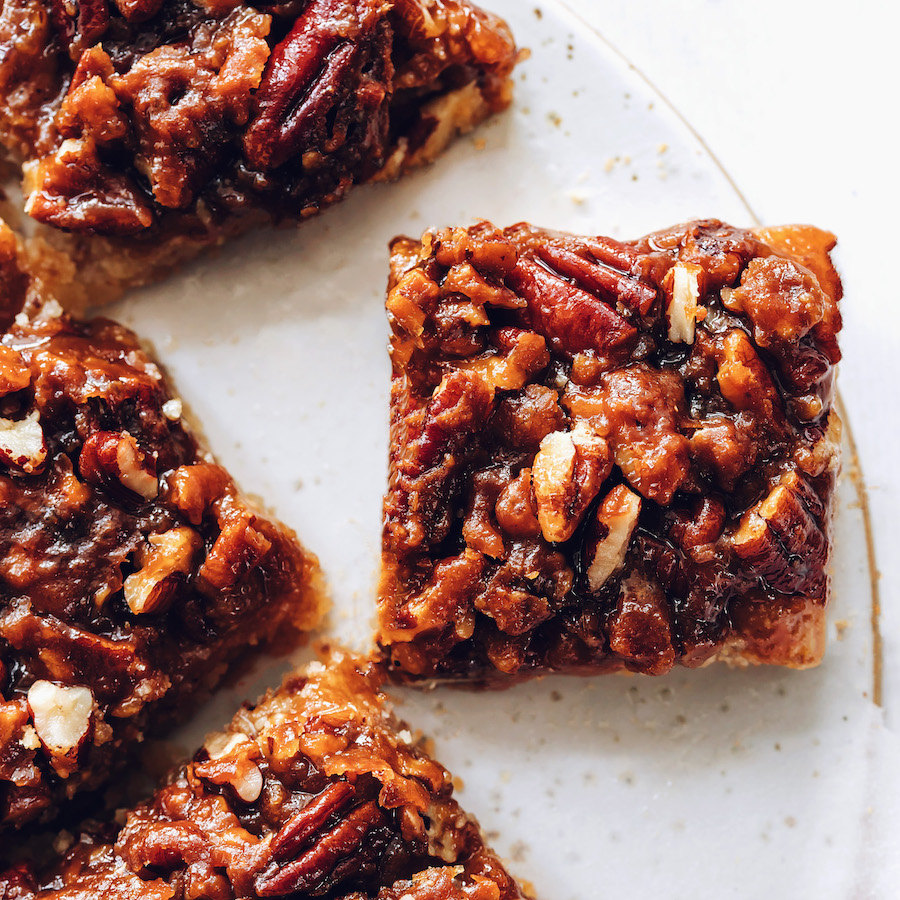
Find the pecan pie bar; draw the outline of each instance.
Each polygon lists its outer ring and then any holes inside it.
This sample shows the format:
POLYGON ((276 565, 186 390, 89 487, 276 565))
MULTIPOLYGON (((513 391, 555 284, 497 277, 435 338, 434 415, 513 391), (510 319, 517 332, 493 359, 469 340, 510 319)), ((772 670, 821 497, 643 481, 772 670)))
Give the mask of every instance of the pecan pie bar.
POLYGON ((234 0, 3 0, 0 16, 0 140, 14 158, 24 162, 25 209, 36 221, 69 232, 34 240, 32 266, 41 266, 57 297, 68 306, 112 299, 128 286, 164 275, 174 264, 262 221, 302 220, 341 198, 353 183, 394 178, 437 155, 453 137, 509 105, 516 49, 505 23, 464 0, 294 0, 269 3, 234 0))
POLYGON ((326 668, 321 662, 287 679, 281 689, 266 696, 258 706, 240 711, 226 731, 209 736, 203 748, 148 802, 128 813, 121 825, 82 834, 54 870, 37 877, 26 865, 0 875, 0 896, 22 900, 85 900, 101 895, 169 900, 287 897, 356 900, 513 900, 525 896, 484 843, 477 824, 454 801, 449 773, 417 747, 388 711, 371 666, 336 655, 326 668))
POLYGON ((289 626, 307 630, 319 619, 321 596, 316 590, 315 559, 300 548, 291 532, 252 509, 223 470, 198 445, 182 418, 181 403, 131 332, 109 320, 74 321, 52 301, 31 316, 21 313, 0 338, 0 826, 47 819, 76 791, 98 787, 147 731, 185 714, 220 680, 239 653, 289 626))
POLYGON ((715 659, 805 667, 819 663, 824 649, 832 497, 839 464, 840 422, 832 406, 841 284, 828 256, 835 237, 808 226, 742 230, 714 221, 697 221, 628 242, 550 232, 522 224, 501 231, 488 224, 426 232, 422 241, 395 239, 387 307, 393 332, 390 483, 385 505, 379 639, 399 678, 506 680, 547 671, 582 673, 622 670, 660 674, 677 664, 694 667, 715 659))

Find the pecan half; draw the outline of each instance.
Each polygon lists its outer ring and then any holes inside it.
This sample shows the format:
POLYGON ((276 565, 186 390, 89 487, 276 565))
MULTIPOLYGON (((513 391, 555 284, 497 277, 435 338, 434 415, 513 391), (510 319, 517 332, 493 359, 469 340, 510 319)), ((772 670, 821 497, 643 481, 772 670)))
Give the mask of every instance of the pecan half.
POLYGON ((262 897, 280 896, 301 892, 316 893, 326 882, 330 881, 339 865, 344 878, 353 873, 354 861, 359 868, 366 859, 357 853, 366 834, 386 821, 383 812, 375 801, 369 801, 356 808, 329 831, 322 835, 309 850, 298 858, 278 869, 258 876, 255 883, 257 893, 262 897), (348 861, 350 865, 340 865, 348 861))
POLYGON ((535 595, 528 591, 516 586, 514 574, 502 568, 492 579, 485 589, 475 600, 475 607, 481 612, 493 619, 499 629, 506 634, 516 637, 526 634, 551 616, 551 608, 546 598, 535 595))
POLYGON ((329 818, 342 812, 355 797, 356 788, 347 781, 339 781, 331 784, 307 804, 303 809, 288 820, 273 838, 270 846, 272 854, 277 861, 284 862, 294 857, 311 838, 324 827, 329 818))
POLYGON ((507 283, 526 300, 533 327, 548 340, 552 347, 570 354, 588 350, 607 352, 627 349, 637 336, 636 329, 602 300, 564 280, 532 260, 521 258, 507 278, 507 283))
POLYGON ((754 574, 763 579, 774 589, 783 593, 802 593, 815 596, 823 595, 826 581, 825 565, 828 553, 828 542, 817 520, 824 511, 821 503, 805 481, 795 470, 783 476, 765 498, 745 513, 732 539, 734 550, 754 574))
POLYGON ((258 110, 244 138, 244 152, 250 164, 262 170, 277 168, 298 152, 317 147, 325 140, 326 115, 334 105, 357 58, 357 45, 347 40, 346 27, 355 17, 354 5, 348 0, 312 0, 287 35, 273 50, 256 97, 258 110))
POLYGON ((385 512, 386 530, 390 540, 408 541, 425 546, 436 544, 445 538, 453 522, 452 517, 444 514, 444 510, 430 502, 423 502, 426 495, 432 492, 452 494, 459 489, 455 475, 464 458, 466 445, 471 434, 484 426, 493 405, 492 392, 482 378, 473 372, 453 371, 443 378, 423 410, 417 412, 414 420, 403 426, 403 438, 406 452, 401 466, 396 473, 393 503, 385 512))
POLYGON ((480 428, 487 419, 491 406, 491 394, 483 379, 467 372, 457 371, 449 374, 443 378, 427 407, 421 433, 410 455, 413 468, 419 472, 429 468, 445 453, 452 452, 467 434, 480 428))
POLYGON ((462 526, 462 536, 468 546, 490 557, 499 558, 504 556, 504 540, 495 517, 495 507, 499 496, 506 486, 510 477, 509 470, 501 467, 487 470, 474 476, 462 526))
POLYGON ((645 316, 657 297, 656 289, 635 277, 612 267, 609 262, 599 263, 596 258, 590 260, 582 253, 600 253, 608 260, 612 259, 620 263, 625 262, 631 270, 641 257, 623 247, 620 252, 603 252, 614 249, 601 244, 599 240, 584 245, 584 251, 554 243, 540 245, 536 251, 537 255, 561 274, 573 280, 588 291, 603 296, 611 303, 619 303, 645 316))

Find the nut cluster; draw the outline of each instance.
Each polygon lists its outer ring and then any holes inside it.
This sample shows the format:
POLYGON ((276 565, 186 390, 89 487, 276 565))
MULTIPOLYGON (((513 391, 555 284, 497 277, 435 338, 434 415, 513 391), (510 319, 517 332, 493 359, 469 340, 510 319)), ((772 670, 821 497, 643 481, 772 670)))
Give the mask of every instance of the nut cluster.
POLYGON ((582 671, 623 668, 660 674, 677 662, 696 666, 720 654, 800 666, 817 661, 827 584, 828 530, 841 424, 831 407, 841 286, 827 256, 834 238, 807 227, 746 231, 711 221, 690 223, 631 242, 551 233, 523 224, 501 231, 488 224, 427 232, 421 241, 396 240, 387 307, 393 330, 391 485, 385 504, 384 567, 381 594, 381 641, 402 677, 492 677, 547 669, 582 671), (772 621, 801 623, 772 638, 772 621))
POLYGON ((84 833, 46 883, 24 866, 0 876, 0 896, 34 900, 45 890, 59 891, 72 900, 87 900, 104 887, 114 888, 116 896, 221 900, 249 897, 377 897, 385 900, 519 900, 523 895, 481 838, 477 824, 464 813, 453 798, 449 774, 421 750, 391 716, 372 669, 335 654, 327 666, 316 662, 254 708, 239 712, 227 731, 210 736, 192 762, 180 769, 150 801, 132 810, 111 835, 84 833))
POLYGON ((213 687, 239 652, 287 627, 307 628, 318 618, 319 602, 309 586, 314 561, 300 549, 291 533, 255 512, 240 496, 225 469, 208 461, 181 419, 180 401, 172 397, 160 372, 129 331, 105 319, 79 324, 50 302, 31 315, 21 313, 0 340, 0 823, 17 825, 51 816, 62 798, 102 784, 150 728, 192 709, 194 699, 213 687))
POLYGON ((377 177, 394 178, 402 169, 433 158, 454 135, 507 106, 516 51, 505 23, 462 0, 316 0, 272 4, 219 0, 13 0, 0 10, 0 100, 0 140, 25 161, 26 212, 40 222, 70 231, 121 237, 174 232, 187 236, 233 230, 237 221, 257 221, 262 216, 300 219, 341 198, 351 184, 377 177))

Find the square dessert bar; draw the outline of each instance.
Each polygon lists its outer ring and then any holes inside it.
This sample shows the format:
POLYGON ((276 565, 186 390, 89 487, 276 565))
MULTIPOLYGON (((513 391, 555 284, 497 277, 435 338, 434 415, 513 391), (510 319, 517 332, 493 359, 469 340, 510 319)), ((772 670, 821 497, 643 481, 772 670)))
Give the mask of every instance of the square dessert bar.
POLYGON ((39 874, 24 864, 0 876, 0 896, 25 900, 94 898, 100 895, 171 900, 287 897, 356 900, 516 900, 525 896, 483 840, 477 824, 454 801, 449 772, 425 754, 389 712, 370 665, 335 655, 327 666, 314 662, 305 672, 288 677, 281 689, 238 713, 227 730, 209 736, 203 748, 152 799, 117 820, 121 823, 81 834, 51 869, 39 874))
POLYGON ((452 138, 509 105, 517 52, 506 24, 465 0, 294 0, 276 3, 232 0, 5 0, 0 11, 0 140, 14 160, 24 164, 25 211, 47 227, 31 246, 32 267, 41 269, 55 296, 68 307, 116 298, 125 287, 166 275, 173 265, 264 221, 300 221, 342 198, 354 183, 396 178, 409 169, 434 159, 452 138))
MULTIPOLYGON (((182 418, 182 405, 133 333, 109 320, 75 321, 53 301, 27 314, 21 312, 0 337, 0 826, 49 819, 74 792, 101 786, 147 733, 188 714, 250 646, 291 628, 308 629, 319 620, 316 559, 300 548, 293 533, 251 507, 226 472, 200 447, 182 418)), ((6 261, 0 281, 15 282, 14 261, 6 261)))
POLYGON ((696 221, 628 242, 545 231, 523 224, 501 231, 490 225, 427 231, 422 240, 395 239, 387 305, 392 332, 390 482, 384 508, 383 567, 379 601, 380 643, 400 679, 470 679, 500 682, 548 671, 587 673, 620 670, 660 674, 677 664, 694 667, 715 659, 805 667, 819 663, 824 649, 832 498, 839 465, 840 422, 832 406, 841 285, 828 254, 835 237, 809 226, 741 230, 716 221, 696 221))

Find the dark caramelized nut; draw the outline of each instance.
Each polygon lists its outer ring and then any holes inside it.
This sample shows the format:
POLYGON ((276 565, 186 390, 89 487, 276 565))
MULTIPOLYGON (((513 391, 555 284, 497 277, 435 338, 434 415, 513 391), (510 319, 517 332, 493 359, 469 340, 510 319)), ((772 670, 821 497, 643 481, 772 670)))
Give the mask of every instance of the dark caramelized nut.
POLYGON ((154 214, 130 176, 112 172, 101 160, 94 138, 75 139, 69 138, 62 142, 54 154, 31 164, 26 170, 24 187, 27 193, 25 211, 39 222, 60 228, 129 236, 148 228, 154 223, 154 214))
POLYGON ((622 580, 617 607, 610 626, 610 649, 624 659, 629 667, 633 666, 639 671, 655 675, 663 674, 671 669, 675 661, 676 653, 673 645, 669 611, 664 592, 660 586, 649 582, 636 573, 622 580))
POLYGON ((559 392, 539 384, 529 383, 521 390, 505 396, 498 401, 493 420, 496 432, 512 446, 532 454, 536 453, 543 439, 552 433, 563 430, 567 424, 566 413, 559 404, 559 392))
POLYGON ((748 231, 700 220, 629 242, 548 232, 523 224, 501 231, 488 223, 426 232, 421 241, 395 239, 388 298, 393 369, 390 486, 385 503, 379 639, 398 680, 467 679, 502 682, 550 670, 585 673, 623 669, 661 675, 677 664, 694 667, 716 659, 810 666, 822 657, 832 494, 839 465, 840 419, 831 407, 841 284, 827 256, 834 238, 809 227, 748 231))
POLYGON ((273 856, 278 862, 282 863, 294 857, 304 845, 321 831, 330 817, 341 813, 354 797, 355 789, 353 785, 344 781, 335 781, 307 804, 304 808, 285 823, 272 840, 271 849, 273 856))
POLYGON ((671 536, 681 547, 689 552, 702 546, 715 544, 722 532, 726 521, 726 510, 721 500, 712 496, 700 498, 693 515, 686 513, 676 514, 676 519, 670 531, 671 536))
POLYGON ((574 286, 531 260, 521 258, 507 280, 516 292, 526 300, 534 329, 550 341, 553 348, 573 355, 579 351, 592 350, 610 353, 628 348, 637 335, 635 329, 609 305, 593 295, 574 286))
MULTIPOLYGON (((350 24, 356 17, 355 4, 347 0, 311 0, 288 34, 273 50, 256 97, 257 112, 244 138, 245 155, 252 166, 259 169, 278 168, 292 156, 324 147, 326 136, 326 117, 340 96, 359 52, 357 43, 351 40, 350 24)), ((360 21, 354 23, 358 30, 374 25, 371 15, 368 22, 360 21)))
POLYGON ((751 260, 741 277, 741 283, 737 288, 723 292, 722 301, 730 311, 746 314, 753 324, 753 337, 757 346, 765 348, 797 343, 816 325, 822 321, 828 299, 814 275, 794 260, 773 256, 762 259, 758 258, 751 260))
POLYGON ((109 23, 109 11, 107 0, 56 0, 52 0, 50 7, 50 16, 61 39, 68 47, 72 60, 77 60, 82 52, 97 42, 104 35, 109 23))
POLYGON ((340 872, 340 877, 352 879, 356 871, 364 865, 364 857, 359 856, 363 842, 369 832, 385 824, 385 815, 373 800, 355 808, 343 818, 329 831, 317 836, 316 843, 302 855, 272 872, 258 877, 255 884, 256 893, 261 897, 283 896, 300 892, 318 892, 324 884, 334 881, 336 873, 340 872))
POLYGON ((782 593, 802 593, 824 600, 828 541, 819 522, 823 506, 804 479, 794 471, 782 477, 765 498, 745 513, 733 538, 734 549, 771 587, 782 593))
POLYGON ((603 374, 598 386, 568 389, 563 401, 575 419, 590 419, 598 433, 610 441, 616 464, 635 489, 644 496, 666 506, 687 476, 689 468, 688 442, 680 430, 684 414, 684 392, 681 379, 676 372, 669 370, 657 372, 645 364, 641 363, 603 374))
POLYGON ((523 538, 536 537, 540 532, 540 525, 537 518, 536 503, 532 487, 532 473, 530 469, 523 469, 517 477, 505 487, 497 499, 494 511, 497 522, 502 531, 515 538, 523 538))

